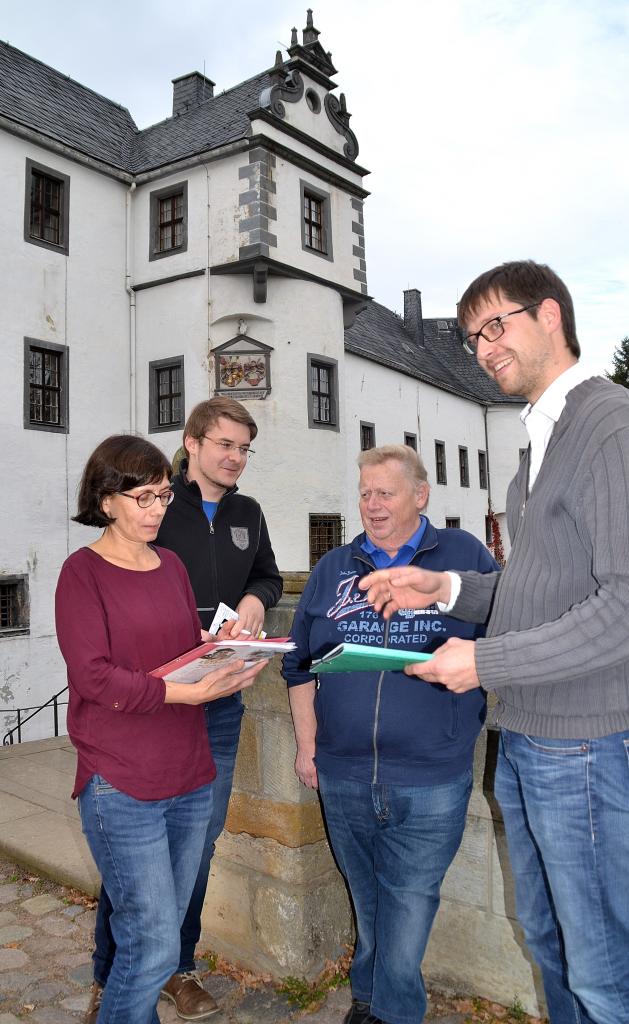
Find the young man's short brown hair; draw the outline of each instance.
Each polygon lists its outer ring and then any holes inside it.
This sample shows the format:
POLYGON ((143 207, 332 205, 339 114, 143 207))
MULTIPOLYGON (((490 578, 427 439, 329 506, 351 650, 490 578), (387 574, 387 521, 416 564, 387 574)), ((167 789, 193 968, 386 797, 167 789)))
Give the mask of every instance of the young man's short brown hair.
MULTIPOLYGON (((474 315, 480 306, 491 297, 501 295, 507 300, 526 306, 540 303, 546 298, 553 298, 560 307, 563 331, 567 345, 572 354, 579 358, 580 346, 577 337, 573 302, 566 285, 549 266, 528 260, 507 262, 480 275, 468 287, 459 301, 457 314, 459 325, 464 329, 469 318, 474 315)), ((530 316, 537 319, 537 309, 530 309, 530 316)))
POLYGON ((186 438, 190 437, 200 441, 210 427, 214 426, 221 417, 227 418, 249 427, 251 442, 255 439, 258 431, 257 424, 245 406, 232 398, 218 396, 200 403, 195 406, 188 417, 183 434, 183 446, 186 447, 186 438))

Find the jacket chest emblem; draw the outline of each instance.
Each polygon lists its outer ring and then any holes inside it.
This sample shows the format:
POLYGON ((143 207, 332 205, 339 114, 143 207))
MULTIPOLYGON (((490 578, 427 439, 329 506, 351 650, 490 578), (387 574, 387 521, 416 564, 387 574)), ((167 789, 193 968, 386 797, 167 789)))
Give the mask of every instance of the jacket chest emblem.
POLYGON ((249 545, 249 532, 248 527, 231 526, 230 530, 233 543, 238 549, 244 551, 248 549, 249 545))

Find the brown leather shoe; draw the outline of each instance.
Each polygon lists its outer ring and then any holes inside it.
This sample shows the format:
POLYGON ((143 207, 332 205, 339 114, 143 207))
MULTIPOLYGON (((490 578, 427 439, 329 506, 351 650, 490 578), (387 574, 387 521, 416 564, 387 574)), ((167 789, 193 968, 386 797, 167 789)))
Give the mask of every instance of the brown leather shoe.
POLYGON ((84 1019, 84 1024, 96 1024, 99 1011, 102 1000, 104 989, 98 982, 93 981, 90 992, 90 1001, 84 1019))
POLYGON ((174 1003, 178 1016, 184 1020, 191 1021, 203 1020, 219 1011, 219 1007, 213 998, 204 988, 196 971, 174 974, 162 989, 161 995, 174 1003))

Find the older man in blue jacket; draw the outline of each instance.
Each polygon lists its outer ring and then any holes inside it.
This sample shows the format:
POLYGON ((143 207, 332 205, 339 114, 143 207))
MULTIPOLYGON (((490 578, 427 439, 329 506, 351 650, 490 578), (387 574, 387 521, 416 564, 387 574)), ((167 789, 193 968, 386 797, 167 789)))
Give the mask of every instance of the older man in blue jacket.
POLYGON ((291 632, 297 649, 285 656, 283 672, 287 681, 297 743, 296 772, 303 785, 320 790, 333 851, 350 888, 357 922, 357 944, 351 971, 352 1005, 344 1024, 422 1024, 427 1002, 420 966, 439 901, 441 882, 460 845, 471 789, 474 745, 485 718, 485 697, 480 689, 461 696, 411 678, 400 671, 326 674, 316 681, 309 662, 340 642, 430 653, 451 637, 475 639, 479 627, 444 616, 437 606, 401 612, 387 622, 370 607, 357 582, 375 568, 404 565, 492 572, 498 567, 486 548, 473 535, 458 529, 437 530, 422 513, 430 496, 426 471, 417 453, 407 446, 384 446, 360 454, 360 509, 364 532, 348 544, 329 552, 316 564, 300 601, 291 632))

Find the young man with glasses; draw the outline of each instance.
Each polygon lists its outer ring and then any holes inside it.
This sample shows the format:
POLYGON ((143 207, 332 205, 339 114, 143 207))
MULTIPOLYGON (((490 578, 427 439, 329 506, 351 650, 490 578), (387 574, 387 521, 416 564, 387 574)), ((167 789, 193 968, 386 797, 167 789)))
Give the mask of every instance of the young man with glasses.
POLYGON ((388 617, 400 608, 437 600, 449 614, 466 621, 487 621, 486 637, 475 642, 453 639, 440 648, 432 662, 406 671, 462 694, 480 687, 497 695, 494 718, 501 730, 495 792, 502 811, 516 886, 517 910, 529 945, 541 969, 551 1024, 629 1024, 629 902, 626 882, 629 846, 629 391, 580 368, 572 300, 564 284, 548 267, 530 262, 506 263, 482 275, 469 286, 459 304, 459 322, 466 330, 465 346, 506 394, 525 396, 529 403, 521 415, 530 437, 529 450, 508 490, 507 513, 512 549, 505 570, 492 576, 406 569, 374 574, 363 583, 375 608, 388 617))
MULTIPOLYGON (((203 628, 207 630, 221 601, 238 612, 238 621, 225 626, 221 635, 235 637, 245 629, 255 636, 260 632, 266 610, 276 605, 282 595, 282 578, 278 570, 263 513, 255 499, 238 493, 237 482, 254 452, 250 445, 257 435, 257 425, 244 405, 230 398, 216 397, 195 406, 184 427, 183 444, 187 454, 171 484, 174 496, 157 535, 156 544, 174 551, 183 561, 190 578, 203 628)), ((179 1016, 185 1020, 204 1020, 220 1009, 210 994, 205 991, 195 971, 194 951, 201 932, 201 916, 215 843, 224 826, 233 779, 243 708, 240 692, 205 705, 206 725, 217 772, 213 787, 213 808, 198 876, 181 932, 181 954, 178 972, 169 980, 162 993, 174 1003, 179 1016)), ((106 893, 101 893, 96 924, 95 979, 86 1024, 96 1024, 100 997, 113 959, 113 941, 109 924, 110 905, 106 893)))

